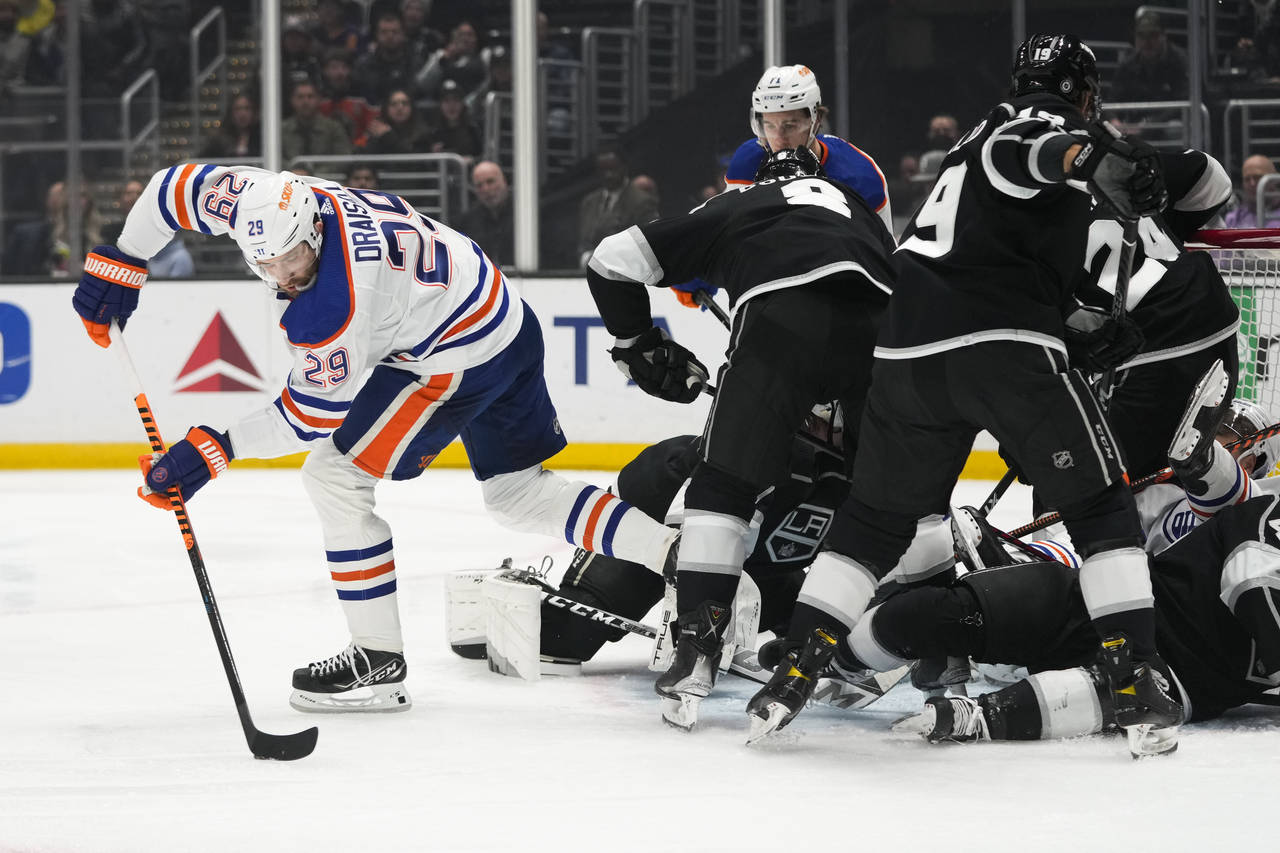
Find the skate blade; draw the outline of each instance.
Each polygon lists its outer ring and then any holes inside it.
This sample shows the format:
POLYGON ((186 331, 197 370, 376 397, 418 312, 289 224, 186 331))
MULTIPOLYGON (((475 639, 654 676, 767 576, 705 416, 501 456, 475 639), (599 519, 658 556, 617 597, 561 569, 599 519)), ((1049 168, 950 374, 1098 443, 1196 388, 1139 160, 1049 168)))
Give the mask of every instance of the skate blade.
POLYGON ((926 704, 922 711, 906 715, 894 721, 890 726, 892 733, 913 735, 927 738, 934 730, 936 723, 936 712, 932 705, 926 704))
POLYGON ((671 727, 687 732, 691 732, 697 722, 698 710, 702 697, 688 694, 675 697, 662 697, 662 717, 664 722, 671 727))
POLYGON ((1148 723, 1129 727, 1125 730, 1131 757, 1136 760, 1163 755, 1169 755, 1176 751, 1178 746, 1178 726, 1155 728, 1148 723))
POLYGON ((771 702, 764 707, 765 714, 749 713, 750 727, 746 742, 749 746, 759 741, 786 725, 788 710, 786 706, 778 702, 771 702))
POLYGON ((409 710, 412 705, 411 697, 401 682, 357 689, 337 694, 314 693, 295 689, 290 697, 289 703, 294 709, 306 713, 395 713, 409 710))

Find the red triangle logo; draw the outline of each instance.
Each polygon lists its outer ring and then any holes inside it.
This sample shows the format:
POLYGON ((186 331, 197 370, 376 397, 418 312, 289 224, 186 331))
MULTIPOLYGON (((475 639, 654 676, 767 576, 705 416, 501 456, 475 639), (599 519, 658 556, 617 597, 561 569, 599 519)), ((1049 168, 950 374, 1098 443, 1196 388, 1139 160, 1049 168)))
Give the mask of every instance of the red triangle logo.
MULTIPOLYGON (((217 312, 177 377, 176 382, 209 364, 220 360, 238 368, 256 379, 261 379, 244 349, 221 314, 217 312)), ((236 379, 220 374, 215 374, 184 388, 179 389, 179 393, 186 392, 252 391, 258 390, 236 379)))

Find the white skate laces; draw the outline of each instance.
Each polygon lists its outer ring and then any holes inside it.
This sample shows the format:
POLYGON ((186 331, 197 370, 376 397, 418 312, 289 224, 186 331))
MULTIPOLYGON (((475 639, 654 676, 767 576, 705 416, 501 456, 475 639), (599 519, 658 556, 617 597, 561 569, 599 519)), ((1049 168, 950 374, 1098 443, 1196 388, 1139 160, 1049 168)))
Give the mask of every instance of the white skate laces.
POLYGON ((326 660, 310 664, 311 676, 319 677, 348 668, 359 678, 367 677, 372 668, 367 656, 360 647, 352 643, 342 651, 326 660), (356 656, 357 652, 365 667, 365 676, 360 676, 356 667, 356 656))

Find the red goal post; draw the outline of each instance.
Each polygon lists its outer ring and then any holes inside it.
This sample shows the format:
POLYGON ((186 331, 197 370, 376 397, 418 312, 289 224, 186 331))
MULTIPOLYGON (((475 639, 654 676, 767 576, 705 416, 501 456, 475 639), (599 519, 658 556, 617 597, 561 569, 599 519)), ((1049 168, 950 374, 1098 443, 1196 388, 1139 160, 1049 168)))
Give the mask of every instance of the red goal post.
POLYGON ((1237 395, 1257 402, 1274 415, 1280 415, 1280 229, 1252 229, 1248 230, 1209 230, 1198 232, 1186 245, 1188 249, 1207 251, 1213 258, 1241 313, 1241 323, 1238 339, 1240 367, 1237 395))

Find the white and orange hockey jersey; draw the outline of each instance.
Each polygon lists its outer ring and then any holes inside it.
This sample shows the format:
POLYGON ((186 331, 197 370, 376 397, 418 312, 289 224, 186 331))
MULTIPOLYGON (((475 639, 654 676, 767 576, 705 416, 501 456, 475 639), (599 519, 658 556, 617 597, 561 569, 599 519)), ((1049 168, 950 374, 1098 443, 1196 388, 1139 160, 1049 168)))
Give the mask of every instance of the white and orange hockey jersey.
MULTIPOLYGON (((298 295, 284 312, 281 322, 294 362, 286 386, 272 405, 229 428, 237 457, 269 458, 299 451, 308 442, 327 437, 341 424, 367 370, 381 363, 422 376, 456 372, 484 363, 502 351, 519 333, 525 306, 502 274, 470 238, 419 213, 397 196, 304 177, 316 196, 324 228, 316 285, 298 295)), ((236 217, 238 198, 251 183, 273 173, 251 167, 183 164, 156 173, 129 214, 117 245, 126 253, 148 260, 166 246, 179 228, 215 235, 229 234, 236 217)))

